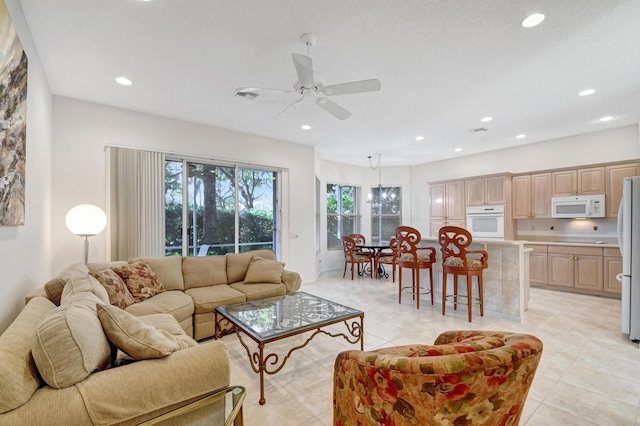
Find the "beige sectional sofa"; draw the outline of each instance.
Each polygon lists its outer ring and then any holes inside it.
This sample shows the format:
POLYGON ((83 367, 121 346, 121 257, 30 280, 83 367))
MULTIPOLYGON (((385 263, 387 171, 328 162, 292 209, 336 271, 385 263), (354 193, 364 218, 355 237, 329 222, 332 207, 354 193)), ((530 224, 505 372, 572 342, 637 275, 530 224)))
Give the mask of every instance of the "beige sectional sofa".
MULTIPOLYGON (((26 306, 0 338, 0 425, 137 424, 173 410, 230 385, 228 353, 220 341, 195 342, 214 335, 214 308, 220 305, 295 292, 300 288, 300 276, 279 266, 272 251, 262 250, 254 252, 207 257, 188 257, 144 258, 163 287, 162 291, 121 309, 113 304, 107 287, 100 284, 91 273, 138 263, 139 259, 129 261, 73 265, 45 284, 44 288, 28 296, 26 306), (128 358, 130 362, 117 364, 121 358, 128 358)), ((207 415, 209 420, 221 419, 224 414, 223 407, 213 405, 207 415)))

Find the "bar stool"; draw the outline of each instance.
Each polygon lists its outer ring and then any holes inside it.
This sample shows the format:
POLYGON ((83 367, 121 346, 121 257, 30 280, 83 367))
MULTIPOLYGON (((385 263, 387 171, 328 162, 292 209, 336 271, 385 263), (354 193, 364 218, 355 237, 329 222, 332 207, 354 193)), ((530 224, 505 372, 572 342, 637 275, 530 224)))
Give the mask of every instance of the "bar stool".
POLYGON ((436 252, 434 248, 430 247, 419 247, 421 240, 421 234, 417 229, 407 226, 398 226, 395 231, 395 235, 397 247, 397 259, 399 282, 399 303, 401 303, 401 297, 403 289, 402 284, 402 272, 403 268, 410 268, 412 271, 412 286, 411 286, 413 298, 416 302, 417 309, 419 309, 420 302, 419 298, 420 294, 420 273, 422 269, 428 269, 430 281, 430 291, 426 292, 431 294, 431 304, 434 305, 432 264, 436 261, 436 252))
POLYGON ((466 229, 453 226, 446 226, 439 229, 439 242, 441 246, 443 275, 442 280, 443 285, 442 294, 442 314, 445 315, 445 311, 447 298, 447 274, 453 274, 453 301, 454 309, 456 311, 459 297, 466 297, 466 303, 468 310, 468 321, 472 322, 472 307, 475 303, 479 305, 480 315, 483 316, 483 270, 487 268, 488 254, 485 250, 467 250, 467 248, 472 242, 472 236, 466 229), (467 283, 467 291, 466 296, 458 296, 458 276, 465 276, 467 283), (472 292, 472 279, 475 275, 477 279, 478 291, 478 297, 473 299, 472 292), (480 255, 480 257, 468 257, 469 254, 476 255, 480 255))

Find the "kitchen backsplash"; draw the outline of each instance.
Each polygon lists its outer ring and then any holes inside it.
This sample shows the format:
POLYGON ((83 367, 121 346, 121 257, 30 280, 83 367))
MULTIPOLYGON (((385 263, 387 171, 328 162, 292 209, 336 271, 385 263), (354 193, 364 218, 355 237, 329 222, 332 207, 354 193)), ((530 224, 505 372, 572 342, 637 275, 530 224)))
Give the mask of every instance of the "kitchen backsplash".
POLYGON ((517 239, 526 239, 530 237, 549 239, 558 238, 585 238, 608 239, 617 239, 617 218, 602 218, 598 219, 525 219, 517 220, 517 239))

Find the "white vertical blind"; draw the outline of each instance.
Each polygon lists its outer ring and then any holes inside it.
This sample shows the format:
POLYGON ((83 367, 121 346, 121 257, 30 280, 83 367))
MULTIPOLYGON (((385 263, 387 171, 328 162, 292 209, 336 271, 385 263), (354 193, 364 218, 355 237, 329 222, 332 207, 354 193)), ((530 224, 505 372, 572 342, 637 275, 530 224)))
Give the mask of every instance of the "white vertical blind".
POLYGON ((110 167, 109 191, 111 226, 111 260, 125 260, 139 256, 164 256, 165 234, 164 171, 165 153, 144 151, 125 148, 107 147, 110 167))

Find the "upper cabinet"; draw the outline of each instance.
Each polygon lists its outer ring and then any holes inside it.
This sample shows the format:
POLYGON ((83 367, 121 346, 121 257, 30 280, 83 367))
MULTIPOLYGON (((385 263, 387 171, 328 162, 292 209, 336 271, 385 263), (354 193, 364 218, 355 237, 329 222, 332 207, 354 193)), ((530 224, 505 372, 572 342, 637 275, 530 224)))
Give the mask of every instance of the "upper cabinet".
POLYGON ((620 204, 622 197, 623 179, 627 177, 631 177, 640 175, 640 168, 638 162, 621 164, 606 166, 605 170, 606 180, 606 197, 605 201, 606 205, 606 217, 617 217, 620 204))
POLYGON ((547 218, 551 217, 551 205, 552 177, 552 173, 539 173, 537 174, 514 176, 512 180, 512 202, 513 200, 512 209, 513 219, 547 218))
POLYGON ((596 195, 605 193, 605 167, 592 167, 570 170, 562 170, 552 172, 552 196, 596 195))
POLYGON ((511 179, 509 175, 502 175, 498 176, 482 177, 465 180, 465 206, 472 206, 491 205, 498 204, 504 204, 508 203, 509 184, 511 179))
POLYGON ((464 194, 464 180, 430 184, 430 230, 431 236, 437 236, 437 233, 441 226, 449 225, 463 227, 465 226, 466 214, 464 194))

